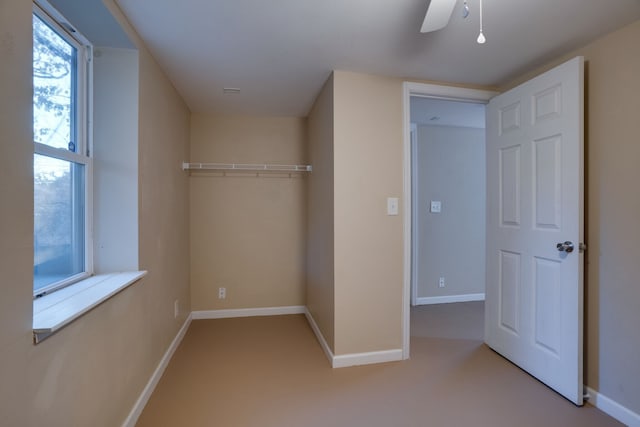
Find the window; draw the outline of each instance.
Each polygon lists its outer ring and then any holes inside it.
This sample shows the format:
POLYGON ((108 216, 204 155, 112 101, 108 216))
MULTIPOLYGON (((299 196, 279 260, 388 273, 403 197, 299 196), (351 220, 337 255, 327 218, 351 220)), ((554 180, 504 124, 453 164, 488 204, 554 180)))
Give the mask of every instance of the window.
POLYGON ((34 226, 33 338, 35 345, 60 330, 143 277, 147 271, 138 271, 138 114, 139 71, 138 52, 109 11, 100 1, 34 0, 33 17, 33 66, 34 226), (88 40, 100 40, 100 49, 95 51, 88 40), (68 19, 85 31, 83 36, 70 25, 68 19))
POLYGON ((41 296, 89 276, 92 272, 91 246, 89 242, 90 231, 92 160, 90 156, 89 118, 90 92, 88 85, 91 69, 90 59, 91 48, 88 42, 67 24, 63 23, 53 9, 47 11, 35 4, 33 16, 33 121, 34 155, 33 163, 34 183, 34 296, 41 296))
POLYGON ((101 1, 82 2, 62 0, 34 0, 33 17, 33 121, 34 223, 33 340, 36 344, 59 331, 92 309, 142 278, 147 271, 138 271, 138 97, 139 71, 137 50, 101 1), (100 40, 100 49, 95 52, 88 40, 100 40), (72 22, 86 33, 81 34, 67 23, 72 22))

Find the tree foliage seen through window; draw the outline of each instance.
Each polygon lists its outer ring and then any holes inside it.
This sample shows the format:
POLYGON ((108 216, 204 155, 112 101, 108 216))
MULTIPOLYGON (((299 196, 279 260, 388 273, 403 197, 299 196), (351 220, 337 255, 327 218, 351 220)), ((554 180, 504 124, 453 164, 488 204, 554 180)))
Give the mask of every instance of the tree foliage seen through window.
MULTIPOLYGON (((84 166, 62 158, 55 158, 39 152, 37 146, 34 161, 34 291, 82 271, 84 252, 78 250, 84 241, 83 234, 84 221, 83 212, 84 166)), ((33 18, 33 126, 34 142, 59 149, 75 151, 75 115, 77 49, 34 13, 33 18)))
POLYGON ((40 143, 66 149, 72 137, 72 99, 74 95, 74 72, 76 60, 76 49, 67 42, 34 14, 33 19, 33 70, 34 92, 34 140, 40 143))

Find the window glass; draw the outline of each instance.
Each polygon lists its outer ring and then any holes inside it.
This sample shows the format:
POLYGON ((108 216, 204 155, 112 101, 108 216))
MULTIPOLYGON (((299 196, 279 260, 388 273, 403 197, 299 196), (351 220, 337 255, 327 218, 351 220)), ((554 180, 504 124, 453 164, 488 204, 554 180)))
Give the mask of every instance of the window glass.
POLYGON ((34 13, 33 18, 33 46, 34 124, 34 141, 57 148, 61 148, 76 152, 75 115, 77 49, 57 33, 34 13))
POLYGON ((34 185, 34 296, 42 295, 72 283, 89 275, 91 261, 86 258, 87 235, 87 180, 90 173, 90 159, 86 154, 86 135, 79 131, 79 117, 88 117, 85 110, 87 93, 81 82, 86 81, 87 67, 85 61, 78 61, 79 56, 84 57, 85 49, 82 43, 72 36, 52 17, 58 12, 51 14, 36 5, 33 14, 33 112, 34 158, 33 163, 34 185))
POLYGON ((34 292, 52 284, 84 272, 84 220, 85 216, 84 189, 84 165, 35 154, 34 163, 34 292))

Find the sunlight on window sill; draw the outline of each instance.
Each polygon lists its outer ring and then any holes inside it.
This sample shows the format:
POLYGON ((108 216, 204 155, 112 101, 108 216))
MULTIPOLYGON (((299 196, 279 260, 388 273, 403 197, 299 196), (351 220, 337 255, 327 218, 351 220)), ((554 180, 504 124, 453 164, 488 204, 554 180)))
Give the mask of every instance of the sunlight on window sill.
POLYGON ((139 280, 146 275, 147 271, 133 271, 108 274, 95 275, 51 294, 35 299, 33 303, 33 324, 34 344, 37 344, 72 322, 105 301, 139 280))

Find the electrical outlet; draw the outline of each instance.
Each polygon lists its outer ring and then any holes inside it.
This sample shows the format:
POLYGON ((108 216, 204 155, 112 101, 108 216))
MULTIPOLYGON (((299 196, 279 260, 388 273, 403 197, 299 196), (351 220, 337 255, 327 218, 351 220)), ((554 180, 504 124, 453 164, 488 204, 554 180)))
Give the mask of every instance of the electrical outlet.
POLYGON ((226 289, 225 287, 221 287, 219 288, 218 297, 220 299, 226 299, 226 289))
POLYGON ((439 288, 444 288, 445 286, 445 279, 444 277, 440 277, 439 280, 438 284, 439 288))
POLYGON ((179 314, 179 301, 177 298, 174 302, 174 318, 177 318, 179 314))

